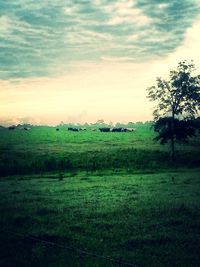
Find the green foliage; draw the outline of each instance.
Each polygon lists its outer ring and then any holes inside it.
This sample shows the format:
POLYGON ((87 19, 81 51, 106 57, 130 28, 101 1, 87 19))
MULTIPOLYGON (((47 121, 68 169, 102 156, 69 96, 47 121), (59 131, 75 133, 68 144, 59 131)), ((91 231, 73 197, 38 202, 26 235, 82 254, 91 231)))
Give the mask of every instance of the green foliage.
POLYGON ((189 137, 193 135, 193 132, 191 124, 191 119, 194 119, 198 112, 200 108, 200 75, 194 75, 195 67, 193 62, 182 61, 178 63, 177 69, 170 71, 168 80, 157 78, 157 82, 156 86, 148 87, 148 98, 152 101, 156 101, 156 106, 153 113, 155 122, 155 130, 159 133, 156 139, 161 141, 162 145, 163 144, 170 140, 171 154, 171 159, 173 163, 175 159, 175 140, 184 141, 189 137), (182 122, 180 121, 182 118, 182 122))
POLYGON ((175 139, 179 141, 187 142, 188 141, 188 137, 192 137, 195 136, 196 130, 196 125, 195 120, 182 120, 174 119, 174 130, 172 133, 171 124, 171 118, 169 117, 163 117, 165 118, 160 118, 156 121, 154 125, 154 129, 158 134, 155 138, 155 140, 160 141, 161 144, 164 144, 168 142, 172 137, 173 134, 175 138, 175 139))
POLYGON ((178 63, 177 69, 170 71, 168 80, 160 78, 161 77, 157 78, 157 82, 156 86, 148 87, 148 98, 152 101, 156 101, 157 105, 154 111, 154 116, 155 120, 161 117, 165 116, 169 116, 169 114, 176 116, 193 117, 196 115, 200 107, 200 75, 194 75, 195 67, 193 62, 182 61, 178 63))

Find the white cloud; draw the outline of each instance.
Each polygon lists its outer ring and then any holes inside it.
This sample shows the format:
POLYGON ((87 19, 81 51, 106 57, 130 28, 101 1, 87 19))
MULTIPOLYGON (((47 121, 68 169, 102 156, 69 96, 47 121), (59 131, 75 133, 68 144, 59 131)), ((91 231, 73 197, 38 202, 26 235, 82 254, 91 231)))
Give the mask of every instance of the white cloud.
POLYGON ((168 63, 172 65, 174 63, 176 63, 177 65, 178 62, 186 59, 187 60, 194 60, 194 62, 200 69, 200 55, 199 51, 200 45, 200 37, 199 33, 200 25, 200 17, 199 19, 195 21, 191 28, 190 28, 186 31, 185 38, 182 44, 176 49, 174 53, 170 55, 167 59, 168 63))
POLYGON ((93 4, 99 6, 102 4, 101 0, 93 0, 93 4))
POLYGON ((162 4, 158 4, 158 8, 160 9, 164 9, 168 7, 169 4, 167 3, 160 3, 162 4))
MULTIPOLYGON (((39 68, 51 70, 55 73, 59 73, 59 77, 49 78, 20 79, 18 84, 0 81, 0 115, 11 114, 11 123, 16 118, 32 117, 37 118, 42 116, 42 121, 59 123, 60 119, 71 118, 79 120, 83 113, 82 119, 90 121, 102 118, 109 120, 142 120, 151 118, 151 105, 146 98, 146 87, 153 85, 157 76, 168 74, 170 68, 176 67, 178 62, 185 59, 194 59, 196 65, 200 67, 200 55, 199 51, 200 43, 199 31, 200 27, 200 19, 185 33, 185 38, 181 45, 172 53, 168 56, 162 56, 159 60, 155 57, 157 53, 156 48, 157 47, 160 53, 171 51, 165 43, 166 39, 171 37, 169 45, 173 46, 173 40, 181 39, 179 34, 173 38, 173 32, 166 33, 166 28, 161 29, 152 23, 151 27, 146 27, 142 33, 137 26, 151 23, 151 19, 144 14, 142 10, 136 8, 133 1, 117 1, 113 4, 103 6, 102 1, 95 0, 97 5, 101 5, 100 9, 106 12, 101 20, 99 13, 95 22, 94 14, 85 12, 79 7, 80 17, 73 6, 63 7, 62 12, 65 8, 65 15, 55 19, 54 28, 49 20, 50 27, 46 24, 30 24, 25 22, 13 15, 4 16, 0 18, 0 36, 9 41, 7 45, 7 49, 18 43, 17 49, 13 50, 13 55, 18 55, 18 63, 11 65, 4 65, 4 71, 13 75, 14 71, 26 70, 36 72, 39 68), (107 17, 111 18, 106 22, 112 26, 125 24, 123 35, 118 34, 119 27, 105 27, 104 22, 107 17), (141 40, 152 42, 161 42, 164 43, 153 48, 153 53, 141 40), (151 57, 151 61, 144 61, 147 54, 151 57), (138 60, 142 63, 132 63, 132 60, 138 60), (32 54, 34 58, 32 62, 29 58, 32 54), (67 21, 67 14, 72 16, 67 21), (133 28, 131 24, 135 26, 133 31, 129 30, 133 28), (36 54, 39 60, 35 61, 36 54), (19 56, 22 49, 22 57, 19 56), (28 61, 23 61, 24 57, 28 61), (35 68, 31 68, 35 63, 35 68), (25 38, 30 37, 29 41, 25 38), (46 63, 43 61, 47 58, 46 63)), ((162 4, 158 8, 163 9, 168 6, 162 4)), ((153 18, 154 23, 156 19, 159 21, 164 18, 153 18)), ((26 0, 26 8, 31 8, 26 0)), ((42 12, 36 14, 42 16, 42 12)))
POLYGON ((133 24, 144 25, 149 24, 153 21, 151 19, 144 15, 139 15, 137 11, 133 11, 132 14, 132 15, 123 16, 117 15, 112 17, 107 23, 107 25, 114 25, 125 24, 125 23, 129 24, 133 24))
POLYGON ((65 7, 64 10, 65 14, 70 15, 71 15, 77 10, 76 6, 72 6, 68 7, 65 7))
POLYGON ((72 31, 66 34, 66 36, 65 43, 67 44, 71 43, 76 45, 87 44, 101 43, 104 41, 110 41, 114 38, 113 37, 111 34, 105 33, 100 33, 93 31, 86 30, 81 28, 79 28, 78 31, 72 31))
POLYGON ((143 12, 139 9, 134 7, 133 2, 134 1, 125 0, 123 1, 119 1, 112 5, 109 5, 105 6, 105 11, 109 13, 110 13, 111 17, 109 21, 106 23, 109 25, 117 25, 125 23, 136 23, 140 25, 144 25, 150 23, 151 23, 152 19, 143 14, 143 12))
POLYGON ((3 38, 19 38, 20 33, 25 34, 31 34, 39 36, 40 38, 43 37, 49 37, 53 36, 51 35, 46 27, 34 27, 28 23, 23 21, 19 18, 15 16, 10 17, 8 16, 4 16, 0 17, 0 37, 3 38), (18 33, 17 35, 12 34, 14 31, 18 33))
POLYGON ((129 57, 107 57, 105 56, 101 58, 103 61, 114 62, 112 63, 119 62, 127 62, 131 61, 131 58, 129 57))
MULTIPOLYGON (((163 21, 163 17, 166 13, 170 16, 176 8, 177 0, 168 12, 157 12, 153 18, 152 7, 163 9, 168 6, 165 4, 153 4, 153 1, 116 0, 116 1, 101 0, 87 1, 78 1, 44 0, 39 2, 31 0, 17 0, 13 1, 5 1, 4 16, 0 18, 0 46, 4 48, 4 53, 1 59, 2 68, 6 71, 0 73, 2 79, 15 79, 15 77, 34 77, 46 75, 54 75, 58 71, 62 72, 72 64, 77 61, 90 59, 92 61, 97 61, 104 57, 129 57, 136 62, 151 57, 171 52, 182 40, 184 31, 192 19, 192 15, 185 20, 182 27, 180 25, 181 21, 177 24, 170 20, 165 23, 163 21), (168 43, 162 35, 166 36, 166 26, 169 30, 168 43), (149 42, 158 42, 158 49, 152 46, 149 42), (159 33, 150 33, 149 28, 154 29, 158 29, 159 33), (12 13, 10 11, 13 5, 12 13), (18 69, 18 73, 14 71, 18 69)), ((183 4, 183 13, 188 12, 183 4)))
POLYGON ((112 4, 108 4, 110 5, 106 5, 101 8, 105 11, 105 12, 110 13, 114 11, 115 10, 115 6, 112 4))
POLYGON ((133 34, 128 36, 127 39, 128 43, 129 41, 132 42, 130 41, 135 41, 139 39, 140 35, 141 34, 136 33, 138 34, 133 34))
POLYGON ((115 6, 118 11, 118 12, 122 11, 122 13, 126 13, 126 11, 133 7, 134 2, 131 0, 120 0, 122 1, 117 1, 115 5, 115 6))
POLYGON ((132 0, 121 0, 119 2, 119 0, 115 2, 116 3, 105 5, 103 8, 107 13, 115 11, 124 13, 125 11, 125 13, 133 7, 134 3, 132 0))
POLYGON ((0 19, 0 37, 8 36, 10 34, 12 27, 12 20, 7 16, 1 16, 0 19))

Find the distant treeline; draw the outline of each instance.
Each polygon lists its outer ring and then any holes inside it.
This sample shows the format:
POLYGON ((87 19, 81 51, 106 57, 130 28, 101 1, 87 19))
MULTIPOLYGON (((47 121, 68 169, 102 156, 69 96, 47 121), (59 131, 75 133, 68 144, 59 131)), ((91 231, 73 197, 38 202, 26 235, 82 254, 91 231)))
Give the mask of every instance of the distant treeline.
MULTIPOLYGON (((109 129, 118 128, 134 129, 145 128, 154 128, 154 121, 147 121, 143 122, 141 121, 124 123, 120 122, 113 123, 113 122, 106 123, 104 120, 98 120, 98 121, 94 123, 90 123, 86 122, 84 123, 62 122, 58 125, 54 126, 55 127, 58 128, 63 128, 61 127, 68 128, 87 129, 92 129, 97 128, 95 129, 106 128, 111 128, 109 129)), ((6 127, 1 125, 0 124, 0 129, 9 128, 9 129, 20 128, 25 130, 29 130, 30 129, 34 126, 35 127, 54 127, 52 126, 44 125, 23 124, 22 124, 17 124, 19 125, 11 125, 6 127)), ((192 120, 192 121, 195 126, 195 128, 200 130, 200 116, 196 118, 192 120)))
MULTIPOLYGON (((68 122, 70 123, 64 122, 62 122, 58 125, 54 127, 64 127, 71 128, 69 127, 84 128, 88 128, 86 129, 95 128, 137 128, 150 127, 153 125, 153 121, 140 122, 142 121, 124 123, 120 122, 113 123, 113 122, 106 123, 104 120, 98 120, 97 122, 93 123, 86 123, 88 122, 82 123, 76 123, 68 122)), ((17 125, 11 125, 8 127, 13 127, 24 128, 28 129, 34 126, 48 126, 46 125, 41 125, 23 124, 19 124, 17 125)), ((4 126, 0 125, 0 128, 5 128, 4 126)))
MULTIPOLYGON (((118 128, 126 128, 131 129, 131 128, 135 129, 140 128, 154 128, 155 122, 153 121, 147 121, 143 122, 141 121, 124 123, 120 122, 113 123, 113 122, 106 123, 104 120, 98 120, 97 122, 93 123, 87 123, 87 122, 80 124, 82 123, 66 123, 62 122, 56 127, 64 127, 71 128, 69 127, 84 128, 88 129, 97 128, 111 128, 109 129, 118 128)), ((190 119, 190 122, 192 122, 192 125, 195 126, 196 129, 200 129, 200 116, 194 119, 190 119)))
POLYGON ((152 121, 140 122, 142 121, 134 122, 130 122, 126 123, 118 122, 115 123, 111 122, 107 123, 103 121, 105 120, 98 120, 97 122, 93 123, 87 123, 87 122, 80 124, 82 123, 67 123, 61 122, 58 126, 72 127, 83 128, 136 128, 149 127, 153 125, 153 123, 152 121))

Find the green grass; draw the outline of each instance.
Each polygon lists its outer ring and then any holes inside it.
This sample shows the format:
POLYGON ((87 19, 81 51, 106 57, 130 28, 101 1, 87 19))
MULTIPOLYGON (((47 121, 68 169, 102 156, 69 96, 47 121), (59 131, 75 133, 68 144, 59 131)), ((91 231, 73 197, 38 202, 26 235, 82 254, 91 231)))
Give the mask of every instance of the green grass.
POLYGON ((124 266, 118 263, 63 248, 69 246, 121 261, 130 262, 140 267, 169 267, 173 266, 194 267, 200 266, 199 248, 200 244, 200 159, 199 155, 200 141, 199 137, 193 138, 186 145, 176 144, 176 150, 177 154, 176 163, 172 166, 169 159, 168 147, 160 145, 153 141, 154 133, 150 128, 138 128, 136 132, 120 133, 104 133, 88 131, 84 132, 69 132, 62 128, 58 132, 52 127, 33 127, 31 131, 0 129, 0 267, 21 267, 44 266, 53 267, 76 266, 85 267, 124 266), (50 242, 48 244, 40 241, 50 242))
MULTIPOLYGON (((118 174, 104 173, 96 173, 96 175, 89 175, 83 172, 71 177, 67 172, 62 178, 56 175, 12 177, 2 178, 0 182, 0 211, 1 215, 0 224, 1 228, 9 229, 13 231, 66 246, 73 246, 87 251, 133 263, 139 266, 200 266, 199 248, 200 244, 200 209, 199 194, 200 184, 199 169, 194 170, 185 170, 174 172, 165 172, 154 174, 129 174, 122 172, 118 174)), ((85 256, 75 252, 52 246, 47 246, 42 243, 17 236, 10 233, 1 232, 1 255, 0 266, 56 266, 119 266, 107 261, 93 257, 85 256)))
MULTIPOLYGON (((48 171, 56 171, 60 170, 69 171, 75 171, 84 170, 88 171, 105 170, 128 169, 133 172, 139 170, 156 170, 170 167, 169 158, 168 147, 159 145, 157 142, 153 141, 154 133, 150 128, 138 128, 136 132, 124 133, 105 133, 88 131, 84 132, 69 132, 64 128, 57 132, 54 127, 33 127, 31 131, 25 131, 18 129, 11 131, 4 129, 0 129, 0 174, 3 176, 17 174, 21 174, 40 173, 48 171)), ((200 138, 196 138, 188 144, 184 145, 177 145, 177 167, 196 167, 200 166, 199 150, 200 146, 200 138)))

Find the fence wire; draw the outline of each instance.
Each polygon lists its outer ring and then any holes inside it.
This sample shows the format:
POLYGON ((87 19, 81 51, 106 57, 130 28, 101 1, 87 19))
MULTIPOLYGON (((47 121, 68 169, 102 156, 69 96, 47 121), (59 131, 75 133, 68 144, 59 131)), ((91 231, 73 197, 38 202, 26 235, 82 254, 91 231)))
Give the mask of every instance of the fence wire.
POLYGON ((50 241, 45 240, 31 235, 26 235, 22 233, 14 231, 10 229, 7 229, 3 228, 5 229, 0 229, 0 231, 6 233, 10 234, 14 236, 22 237, 23 238, 41 243, 45 245, 46 246, 53 246, 62 249, 70 250, 79 254, 92 257, 94 258, 98 258, 103 260, 111 262, 114 264, 121 266, 138 267, 138 266, 132 263, 112 258, 113 257, 101 255, 91 251, 87 251, 76 247, 75 246, 65 245, 60 244, 50 241))

